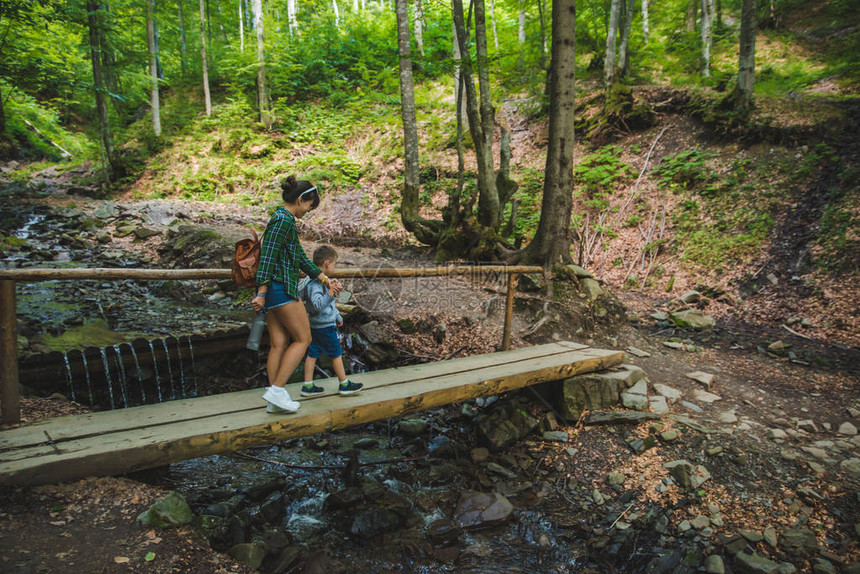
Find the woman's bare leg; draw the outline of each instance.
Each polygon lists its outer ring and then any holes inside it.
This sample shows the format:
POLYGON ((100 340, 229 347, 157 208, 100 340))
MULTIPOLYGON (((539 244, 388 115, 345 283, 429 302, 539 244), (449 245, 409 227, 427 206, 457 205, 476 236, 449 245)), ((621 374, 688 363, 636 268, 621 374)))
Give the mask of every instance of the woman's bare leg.
POLYGON ((270 310, 267 315, 267 322, 270 326, 269 330, 272 343, 267 365, 271 386, 284 387, 286 383, 304 356, 311 341, 310 327, 304 305, 299 301, 295 301, 270 310))

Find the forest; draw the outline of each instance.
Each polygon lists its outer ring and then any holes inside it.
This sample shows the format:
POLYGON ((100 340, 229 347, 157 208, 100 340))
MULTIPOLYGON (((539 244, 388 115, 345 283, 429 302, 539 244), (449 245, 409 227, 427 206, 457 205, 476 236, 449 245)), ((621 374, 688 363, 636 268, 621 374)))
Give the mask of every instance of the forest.
MULTIPOLYGON (((132 572, 774 572, 858 573, 860 561, 860 2, 850 0, 0 0, 0 272, 28 268, 224 269, 230 266, 235 241, 261 229, 282 201, 280 183, 293 174, 321 190, 321 204, 301 221, 299 232, 308 255, 322 243, 336 246, 340 270, 524 264, 545 269, 511 281, 515 352, 560 341, 624 352, 624 366, 609 376, 614 395, 567 378, 557 391, 527 389, 131 474, 41 487, 3 488, 0 506, 0 570, 132 572), (175 529, 141 524, 135 517, 169 493, 181 493, 194 519, 175 529), (510 505, 507 515, 464 527, 462 505, 487 493, 510 505), (592 424, 589 417, 615 413, 622 403, 631 418, 592 424), (644 405, 629 395, 643 384, 644 405)), ((23 426, 54 417, 259 388, 264 378, 264 356, 244 349, 252 293, 226 280, 18 282, 16 328, 23 426), (217 344, 240 340, 240 352, 220 352, 217 344)), ((372 389, 375 370, 472 358, 500 351, 506 281, 459 278, 345 280, 343 343, 348 371, 372 389)))

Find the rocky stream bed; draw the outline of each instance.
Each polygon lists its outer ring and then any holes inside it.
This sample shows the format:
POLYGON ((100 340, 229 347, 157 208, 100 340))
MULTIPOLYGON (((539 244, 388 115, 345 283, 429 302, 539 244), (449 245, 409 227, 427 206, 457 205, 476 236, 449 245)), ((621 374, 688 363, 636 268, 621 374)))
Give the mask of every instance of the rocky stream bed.
MULTIPOLYGON (((515 346, 560 339, 626 350, 625 368, 353 428, 222 456, 191 460, 126 478, 88 479, 65 485, 11 490, 0 494, 0 570, 11 572, 492 572, 621 572, 860 573, 860 400, 857 350, 786 335, 781 338, 729 332, 718 323, 704 330, 667 323, 668 315, 683 310, 678 302, 627 319, 620 303, 598 285, 570 276, 561 301, 543 301, 539 292, 522 291, 517 299, 515 346)), ((230 242, 242 236, 247 221, 264 222, 262 209, 182 202, 106 202, 72 194, 48 177, 42 185, 6 184, 0 193, 2 258, 5 265, 42 265, 224 267, 230 242)), ((190 341, 244 328, 249 314, 243 293, 224 283, 183 282, 151 284, 83 282, 76 284, 44 283, 19 286, 20 352, 24 359, 53 352, 76 358, 81 341, 102 349, 125 345, 104 366, 114 373, 135 340, 190 341)), ((365 343, 354 350, 355 368, 375 368, 493 351, 500 339, 500 289, 463 281, 351 284, 356 311, 346 326, 365 343)), ((261 386, 258 356, 242 350, 210 363, 194 363, 195 393, 261 386)), ((38 391, 23 401, 25 420, 89 410, 89 405, 70 401, 65 374, 59 371, 52 399, 38 391)), ((422 258, 421 251, 343 247, 344 265, 405 264, 422 258)))

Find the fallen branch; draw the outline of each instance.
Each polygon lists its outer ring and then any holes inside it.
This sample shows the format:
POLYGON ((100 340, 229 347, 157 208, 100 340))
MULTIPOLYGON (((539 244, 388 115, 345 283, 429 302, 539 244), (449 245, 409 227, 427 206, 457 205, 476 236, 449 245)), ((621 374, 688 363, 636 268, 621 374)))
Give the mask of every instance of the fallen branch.
POLYGON ((780 325, 786 330, 792 334, 807 340, 813 340, 811 337, 807 336, 796 331, 784 324, 780 325))
POLYGON ((646 156, 643 166, 635 183, 632 191, 626 202, 618 212, 620 217, 624 213, 629 205, 636 196, 640 182, 648 165, 651 155, 657 143, 668 128, 668 126, 663 128, 654 140, 646 156))
POLYGON ((71 158, 72 154, 63 148, 58 144, 49 138, 28 120, 24 119, 24 122, 40 136, 54 146, 59 149, 62 153, 64 158, 71 158))

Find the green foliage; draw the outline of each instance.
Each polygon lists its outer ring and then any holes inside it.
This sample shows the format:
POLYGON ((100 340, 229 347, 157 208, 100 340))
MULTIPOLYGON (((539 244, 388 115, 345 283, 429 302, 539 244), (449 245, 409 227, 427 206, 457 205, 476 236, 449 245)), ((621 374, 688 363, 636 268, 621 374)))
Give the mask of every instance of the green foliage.
POLYGON ((715 155, 697 148, 686 150, 675 155, 663 158, 660 164, 653 170, 653 174, 658 177, 659 184, 670 189, 692 189, 697 187, 702 183, 709 181, 712 175, 707 168, 707 161, 715 155))

